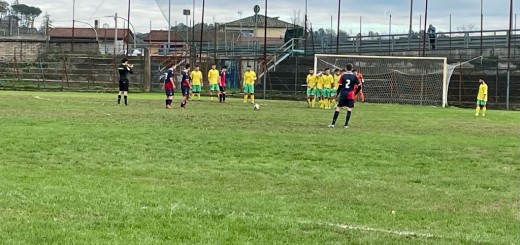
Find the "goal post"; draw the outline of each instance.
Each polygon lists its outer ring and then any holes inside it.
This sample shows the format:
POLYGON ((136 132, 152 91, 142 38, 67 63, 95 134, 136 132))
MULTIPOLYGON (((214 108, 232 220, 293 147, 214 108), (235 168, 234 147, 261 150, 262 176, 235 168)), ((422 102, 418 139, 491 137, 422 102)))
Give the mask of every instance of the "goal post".
POLYGON ((343 55, 315 54, 314 61, 314 69, 316 73, 324 68, 337 69, 344 69, 348 63, 353 64, 354 68, 363 74, 365 82, 363 88, 365 95, 365 101, 375 103, 386 103, 439 106, 446 107, 447 105, 449 79, 453 73, 454 67, 447 64, 447 58, 441 57, 415 57, 381 56, 343 55))

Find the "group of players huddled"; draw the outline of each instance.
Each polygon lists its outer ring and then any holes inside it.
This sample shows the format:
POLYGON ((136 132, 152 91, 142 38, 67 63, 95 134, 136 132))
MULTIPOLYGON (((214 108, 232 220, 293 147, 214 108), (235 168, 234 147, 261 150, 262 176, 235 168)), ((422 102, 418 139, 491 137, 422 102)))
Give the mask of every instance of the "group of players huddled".
MULTIPOLYGON (((307 104, 309 108, 314 108, 316 100, 318 100, 320 108, 325 109, 335 109, 336 101, 337 103, 339 83, 341 76, 348 71, 345 69, 335 69, 333 74, 331 74, 331 70, 328 67, 322 70, 318 70, 317 74, 315 74, 314 69, 310 69, 306 79, 307 87, 307 104)), ((352 72, 358 79, 360 83, 363 83, 364 81, 363 75, 359 72, 353 68, 352 72)), ((355 98, 362 102, 364 102, 365 97, 362 89, 359 93, 355 98)))
POLYGON ((331 75, 330 68, 326 68, 323 70, 318 70, 318 74, 315 74, 313 69, 310 69, 306 80, 307 82, 307 103, 308 107, 315 107, 316 100, 318 100, 320 108, 325 109, 332 109, 334 105, 335 110, 332 122, 329 126, 330 128, 334 128, 340 112, 341 108, 347 108, 347 114, 344 128, 348 128, 348 126, 357 95, 361 101, 364 101, 364 95, 362 92, 362 85, 364 81, 362 74, 353 69, 353 64, 347 64, 345 69, 341 70, 337 69, 334 70, 334 75, 331 75))

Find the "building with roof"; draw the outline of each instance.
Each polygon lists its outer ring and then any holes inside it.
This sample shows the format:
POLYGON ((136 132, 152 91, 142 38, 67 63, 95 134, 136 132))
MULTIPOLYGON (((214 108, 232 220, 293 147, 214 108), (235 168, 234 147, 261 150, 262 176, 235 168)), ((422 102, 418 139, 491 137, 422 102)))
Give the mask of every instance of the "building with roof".
MULTIPOLYGON (((264 35, 265 16, 260 14, 255 16, 255 15, 244 18, 220 25, 219 29, 224 30, 228 32, 239 32, 241 37, 247 37, 255 39, 261 38, 263 39, 264 35)), ((280 20, 278 17, 267 17, 267 39, 279 39, 283 40, 286 31, 290 28, 299 27, 299 26, 291 23, 280 20)))
POLYGON ((150 51, 150 55, 155 56, 162 55, 166 55, 174 53, 175 54, 185 53, 187 49, 187 43, 183 40, 186 38, 179 35, 179 34, 173 31, 170 31, 170 40, 168 40, 168 30, 153 30, 147 34, 144 40, 148 45, 150 51), (170 41, 170 46, 168 51, 168 41, 170 41))
POLYGON ((126 46, 134 44, 134 35, 129 29, 118 29, 110 28, 75 28, 73 33, 73 28, 67 27, 57 27, 49 30, 49 40, 52 42, 72 42, 72 40, 79 43, 92 42, 97 42, 99 45, 99 51, 103 54, 113 54, 114 52, 118 53, 124 50, 126 46))

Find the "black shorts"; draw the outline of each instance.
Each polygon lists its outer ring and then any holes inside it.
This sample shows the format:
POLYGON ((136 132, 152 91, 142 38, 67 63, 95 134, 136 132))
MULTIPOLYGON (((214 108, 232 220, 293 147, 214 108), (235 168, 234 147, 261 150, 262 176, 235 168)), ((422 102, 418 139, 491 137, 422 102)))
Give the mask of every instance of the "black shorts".
POLYGON ((431 44, 435 44, 436 40, 435 38, 430 38, 430 42, 431 44))
POLYGON ((189 96, 190 94, 190 87, 188 86, 182 86, 181 89, 182 95, 185 96, 189 96))
POLYGON ((219 91, 221 92, 225 92, 226 90, 226 86, 219 86, 219 91))
POLYGON ((348 99, 348 97, 346 95, 342 96, 344 95, 340 96, 338 104, 338 107, 343 107, 354 108, 354 100, 352 99, 348 99))
POLYGON ((119 82, 119 91, 128 91, 129 86, 129 82, 128 79, 121 79, 119 82))
POLYGON ((172 89, 166 89, 165 92, 166 96, 170 97, 168 96, 174 96, 174 90, 172 89))

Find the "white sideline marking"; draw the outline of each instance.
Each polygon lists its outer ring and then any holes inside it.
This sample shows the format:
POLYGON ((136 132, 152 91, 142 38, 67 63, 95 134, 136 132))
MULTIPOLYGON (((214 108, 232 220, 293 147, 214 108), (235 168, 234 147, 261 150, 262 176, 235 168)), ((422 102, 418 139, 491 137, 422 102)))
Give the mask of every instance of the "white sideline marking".
POLYGON ((300 223, 311 224, 315 224, 325 226, 329 226, 344 229, 371 232, 383 233, 409 237, 435 238, 443 238, 443 237, 432 235, 434 234, 426 233, 419 233, 408 231, 400 231, 384 229, 367 227, 367 226, 350 225, 344 224, 339 224, 323 222, 302 222, 300 223))

